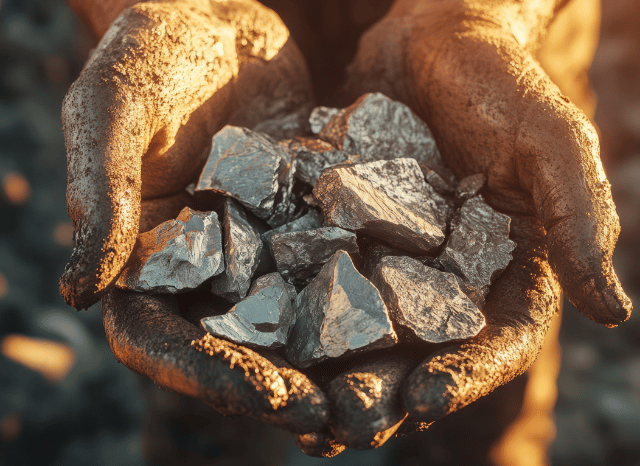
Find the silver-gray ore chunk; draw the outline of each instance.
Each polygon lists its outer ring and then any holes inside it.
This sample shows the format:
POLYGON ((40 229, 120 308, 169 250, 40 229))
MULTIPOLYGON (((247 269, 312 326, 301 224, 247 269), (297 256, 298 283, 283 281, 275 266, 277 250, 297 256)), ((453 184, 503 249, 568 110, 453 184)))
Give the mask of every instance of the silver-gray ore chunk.
POLYGON ((150 231, 140 234, 126 267, 118 279, 117 287, 155 293, 177 293, 193 290, 212 277, 221 273, 224 269, 224 264, 220 226, 216 212, 198 212, 185 207, 175 220, 166 221, 150 231))
POLYGON ((290 285, 286 284, 279 274, 275 272, 258 278, 252 286, 248 296, 243 300, 235 305, 227 314, 200 319, 202 327, 213 335, 222 337, 243 345, 253 347, 274 349, 286 345, 288 337, 295 320, 295 314, 293 310, 290 285))
POLYGON ((454 275, 425 266, 420 261, 404 256, 388 256, 381 259, 376 268, 371 279, 379 291, 388 308, 391 318, 398 327, 399 334, 410 341, 438 343, 468 338, 476 335, 485 325, 484 317, 475 304, 462 292, 454 275))
POLYGON ((300 368, 305 368, 331 358, 336 358, 355 353, 390 347, 396 344, 397 338, 388 315, 386 307, 377 289, 356 270, 348 254, 344 251, 339 251, 327 263, 316 277, 298 296, 295 303, 296 321, 287 346, 287 356, 291 363, 300 368))
POLYGON ((237 202, 230 198, 226 198, 224 210, 223 227, 225 267, 224 272, 213 279, 211 289, 212 293, 233 302, 237 302, 244 298, 251 284, 251 280, 259 264, 263 243, 258 228, 249 218, 237 202))
POLYGON ((404 157, 413 158, 429 167, 450 183, 455 183, 455 178, 450 170, 444 165, 432 134, 427 125, 404 104, 390 99, 382 93, 369 93, 361 96, 350 106, 335 113, 319 134, 320 138, 349 154, 359 155, 361 163, 383 159, 388 160, 404 157))
POLYGON ((211 153, 196 185, 195 192, 211 191, 235 198, 249 210, 262 219, 268 219, 273 213, 275 199, 280 187, 279 182, 286 180, 289 169, 288 155, 284 146, 278 144, 268 136, 254 132, 248 129, 231 126, 226 126, 213 136, 211 153))
POLYGON ((509 239, 510 217, 494 210, 483 200, 482 196, 477 196, 465 201, 461 208, 459 215, 455 220, 453 230, 447 242, 445 249, 439 258, 440 262, 461 273, 462 277, 471 285, 479 290, 485 298, 488 293, 491 282, 496 279, 507 266, 512 258, 511 253, 515 247, 515 243, 509 239))
POLYGON ((444 240, 447 220, 449 213, 446 201, 426 183, 418 164, 414 159, 402 158, 389 161, 380 161, 346 167, 332 169, 325 171, 314 188, 314 196, 321 204, 326 224, 366 234, 386 242, 393 246, 410 252, 421 253, 428 253, 438 248, 444 240))
POLYGON ((316 229, 276 235, 270 238, 270 248, 278 270, 289 283, 300 285, 306 285, 320 270, 325 263, 340 249, 352 254, 358 254, 357 236, 353 233, 337 227, 322 227, 316 229))

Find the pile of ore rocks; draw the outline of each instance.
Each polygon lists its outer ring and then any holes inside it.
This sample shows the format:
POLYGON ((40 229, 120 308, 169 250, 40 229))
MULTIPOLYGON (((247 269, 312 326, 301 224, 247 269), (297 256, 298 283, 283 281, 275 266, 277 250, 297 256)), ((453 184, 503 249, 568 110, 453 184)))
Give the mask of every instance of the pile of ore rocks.
POLYGON ((279 141, 247 129, 227 126, 213 137, 210 157, 191 193, 201 199, 217 199, 217 211, 199 212, 186 207, 178 217, 140 235, 133 254, 116 286, 153 293, 182 293, 206 287, 213 294, 235 304, 227 313, 201 319, 201 325, 210 333, 250 347, 282 350, 295 367, 305 368, 325 360, 392 346, 400 341, 437 343, 474 337, 486 324, 481 310, 491 283, 508 264, 515 244, 509 239, 509 217, 493 210, 478 193, 486 181, 480 173, 458 181, 444 165, 428 127, 404 105, 379 94, 366 94, 346 109, 316 107, 309 120, 312 136, 279 141))

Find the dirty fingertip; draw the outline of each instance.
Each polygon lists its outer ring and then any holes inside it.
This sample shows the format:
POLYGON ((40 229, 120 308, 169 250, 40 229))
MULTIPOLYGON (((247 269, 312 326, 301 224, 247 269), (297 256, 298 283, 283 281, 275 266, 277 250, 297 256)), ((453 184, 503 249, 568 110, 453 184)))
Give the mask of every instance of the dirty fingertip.
POLYGON ((336 456, 344 451, 346 447, 335 440, 329 433, 317 432, 301 435, 297 435, 295 439, 296 444, 302 452, 310 456, 314 457, 331 458, 336 456))

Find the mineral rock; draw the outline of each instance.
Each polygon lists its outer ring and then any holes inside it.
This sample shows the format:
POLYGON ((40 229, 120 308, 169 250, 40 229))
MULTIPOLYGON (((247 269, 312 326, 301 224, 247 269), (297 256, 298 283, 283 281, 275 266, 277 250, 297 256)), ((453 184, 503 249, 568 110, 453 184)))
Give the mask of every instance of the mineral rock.
POLYGON ((281 171, 278 180, 279 188, 274 201, 274 207, 272 215, 267 219, 267 223, 273 228, 280 226, 293 220, 297 206, 292 201, 292 191, 294 183, 295 166, 294 162, 295 154, 282 144, 278 144, 282 149, 280 154, 286 163, 286 168, 281 171))
POLYGON ((448 212, 443 212, 439 209, 447 203, 425 181, 415 159, 404 158, 390 161, 380 161, 329 170, 322 175, 314 188, 314 196, 321 203, 326 223, 373 236, 401 249, 417 253, 433 251, 444 241, 448 212))
POLYGON ((213 279, 211 289, 212 293, 233 302, 237 302, 245 297, 251 283, 251 279, 259 264, 263 243, 257 226, 248 217, 238 203, 230 198, 226 198, 225 203, 223 224, 224 242, 225 271, 213 279))
POLYGON ((268 136, 256 133, 244 128, 226 126, 213 137, 211 153, 196 186, 195 192, 214 191, 234 198, 260 218, 267 219, 273 215, 274 203, 282 181, 287 179, 290 166, 285 147, 276 143, 268 136))
POLYGON ((348 254, 344 251, 338 251, 327 263, 316 277, 298 296, 295 303, 296 323, 292 331, 287 349, 287 357, 296 367, 305 368, 331 358, 335 358, 359 352, 389 347, 396 344, 397 338, 383 302, 377 289, 356 270, 348 254))
POLYGON ((477 196, 465 201, 455 222, 453 230, 447 242, 445 249, 439 258, 441 262, 454 270, 458 270, 467 283, 476 288, 486 297, 490 284, 505 269, 512 257, 511 253, 515 247, 515 243, 509 239, 510 217, 497 212, 484 202, 482 196, 477 196))
POLYGON ((404 337, 412 341, 439 343, 475 336, 485 325, 484 317, 475 304, 462 292, 454 275, 425 266, 417 260, 408 257, 388 256, 380 261, 372 277, 372 281, 379 290, 393 320, 404 337))
POLYGON ((295 177, 301 181, 313 187, 323 171, 334 166, 345 163, 350 163, 350 158, 344 152, 337 149, 327 142, 318 139, 304 138, 298 138, 280 142, 286 144, 289 149, 296 154, 295 161, 295 177))
POLYGON ((232 308, 227 314, 200 319, 202 326, 210 333, 233 341, 242 345, 274 349, 286 345, 290 331, 295 321, 295 314, 293 310, 291 291, 289 287, 278 273, 272 273, 261 277, 254 282, 248 296, 232 308))
POLYGON ((468 199, 473 197, 477 195, 482 188, 486 182, 486 178, 484 174, 480 173, 472 175, 463 178, 460 182, 456 190, 456 197, 460 199, 468 199))
MULTIPOLYGON (((453 264, 441 261, 440 259, 428 256, 417 256, 416 259, 420 261, 423 265, 436 269, 442 272, 447 272, 453 274, 456 278, 461 289, 478 308, 482 310, 485 304, 485 295, 481 289, 465 280, 464 276, 458 268, 453 266, 453 264)), ((402 254, 394 254, 398 256, 402 254)), ((365 275, 368 277, 371 275, 365 275)))
POLYGON ((431 187, 433 187, 436 192, 442 195, 449 195, 454 194, 456 190, 455 186, 454 186, 447 181, 443 179, 440 175, 430 168, 423 164, 420 167, 423 173, 424 178, 431 187))
POLYGON ((320 106, 313 109, 309 118, 309 122, 310 128, 312 133, 316 134, 320 133, 322 129, 331 119, 331 118, 342 110, 335 108, 320 106))
POLYGON ((308 213, 292 222, 283 225, 279 227, 265 232, 262 236, 263 240, 268 243, 273 236, 281 234, 303 231, 320 228, 322 226, 323 218, 321 213, 311 209, 308 213))
POLYGON ((320 138, 349 154, 360 154, 362 163, 383 159, 390 160, 403 157, 412 158, 436 171, 444 179, 454 184, 455 178, 449 169, 445 167, 431 132, 425 123, 404 104, 392 100, 380 93, 370 93, 362 96, 353 104, 334 115, 319 134, 320 138))
POLYGON ((198 212, 185 207, 175 220, 166 221, 150 231, 140 234, 127 265, 118 279, 117 287, 155 293, 178 293, 195 289, 210 278, 221 273, 224 269, 220 227, 216 212, 198 212))
POLYGON ((352 254, 358 254, 358 248, 355 234, 337 227, 323 227, 318 229, 281 234, 273 236, 270 240, 270 248, 278 269, 284 279, 293 284, 300 285, 305 285, 317 274, 325 263, 340 249, 352 254))

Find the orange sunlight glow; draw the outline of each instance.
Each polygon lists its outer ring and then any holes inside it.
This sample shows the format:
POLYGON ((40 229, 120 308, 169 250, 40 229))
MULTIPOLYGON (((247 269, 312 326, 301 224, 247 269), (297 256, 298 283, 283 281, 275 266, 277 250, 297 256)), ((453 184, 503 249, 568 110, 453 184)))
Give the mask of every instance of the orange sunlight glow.
POLYGON ((67 345, 46 339, 36 338, 18 334, 7 334, 0 342, 0 351, 4 356, 33 370, 38 372, 47 380, 53 382, 57 382, 65 378, 73 366, 76 360, 76 355, 74 350, 67 345))
POLYGON ((5 196, 10 203, 18 205, 24 204, 30 196, 30 187, 28 182, 24 176, 17 172, 11 172, 2 177, 2 190, 5 196))

